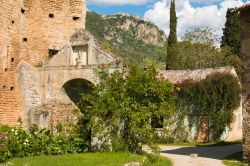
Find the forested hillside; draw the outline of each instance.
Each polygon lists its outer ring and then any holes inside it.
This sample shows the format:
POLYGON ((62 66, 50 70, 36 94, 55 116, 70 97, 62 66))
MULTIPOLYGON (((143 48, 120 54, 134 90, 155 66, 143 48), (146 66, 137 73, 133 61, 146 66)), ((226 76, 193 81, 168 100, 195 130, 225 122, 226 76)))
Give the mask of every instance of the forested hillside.
POLYGON ((100 15, 93 12, 87 12, 86 24, 86 28, 98 41, 102 48, 112 52, 119 56, 123 59, 125 63, 141 63, 145 61, 152 60, 158 62, 164 62, 167 52, 167 48, 166 44, 167 40, 165 33, 150 22, 145 21, 137 17, 127 15, 122 13, 120 14, 105 16, 100 15))

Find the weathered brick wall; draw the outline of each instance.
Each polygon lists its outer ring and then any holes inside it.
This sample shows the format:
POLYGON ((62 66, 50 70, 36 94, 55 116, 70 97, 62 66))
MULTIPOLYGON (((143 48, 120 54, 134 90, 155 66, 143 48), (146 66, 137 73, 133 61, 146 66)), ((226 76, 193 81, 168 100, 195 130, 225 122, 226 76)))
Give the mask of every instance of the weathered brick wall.
POLYGON ((244 68, 244 72, 242 76, 243 94, 244 99, 243 104, 243 147, 244 155, 243 157, 245 162, 250 163, 250 27, 250 9, 246 9, 246 10, 241 11, 240 17, 241 31, 241 55, 242 59, 244 68))
POLYGON ((85 28, 85 15, 84 10, 85 2, 81 0, 24 0, 24 5, 23 9, 26 11, 22 14, 23 18, 22 32, 24 40, 27 39, 27 41, 22 41, 22 57, 28 62, 34 65, 37 65, 45 61, 48 57, 48 49, 54 50, 58 50, 62 49, 69 40, 71 36, 76 30, 81 28, 85 28))
POLYGON ((21 49, 20 40, 21 33, 20 28, 21 23, 20 14, 20 2, 16 0, 1 0, 0 3, 0 62, 0 124, 7 124, 14 125, 18 118, 22 115, 17 110, 22 107, 22 103, 20 99, 20 93, 15 72, 15 69, 20 59, 20 53, 21 49))
POLYGON ((0 79, 0 124, 15 125, 19 117, 24 118, 23 105, 23 91, 19 84, 16 72, 17 66, 22 59, 26 61, 35 67, 42 62, 45 62, 48 58, 48 49, 56 50, 60 50, 67 42, 76 29, 85 28, 85 0, 1 0, 0 3, 0 79))

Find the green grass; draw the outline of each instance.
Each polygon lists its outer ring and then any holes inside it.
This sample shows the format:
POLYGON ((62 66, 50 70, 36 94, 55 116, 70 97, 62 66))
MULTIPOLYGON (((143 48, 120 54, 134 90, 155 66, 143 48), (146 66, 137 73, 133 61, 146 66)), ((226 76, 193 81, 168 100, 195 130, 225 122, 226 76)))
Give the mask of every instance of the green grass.
POLYGON ((243 156, 242 152, 238 152, 238 153, 233 154, 229 156, 227 156, 223 162, 226 166, 243 166, 242 160, 242 156, 243 156))
MULTIPOLYGON (((50 156, 31 157, 25 158, 19 158, 13 159, 8 162, 8 166, 10 165, 17 166, 46 166, 50 165, 55 166, 122 166, 126 163, 133 162, 138 162, 142 163, 142 161, 146 159, 144 155, 139 155, 126 152, 123 153, 92 153, 74 154, 70 155, 50 156)), ((156 161, 153 163, 149 163, 149 161, 147 158, 145 166, 171 166, 172 162, 168 159, 167 158, 157 157, 156 161)))
POLYGON ((242 141, 240 140, 235 140, 237 141, 224 142, 226 141, 218 142, 202 143, 191 142, 185 143, 175 143, 167 144, 163 144, 161 145, 170 146, 198 146, 203 147, 216 146, 220 146, 233 145, 242 143, 242 141))

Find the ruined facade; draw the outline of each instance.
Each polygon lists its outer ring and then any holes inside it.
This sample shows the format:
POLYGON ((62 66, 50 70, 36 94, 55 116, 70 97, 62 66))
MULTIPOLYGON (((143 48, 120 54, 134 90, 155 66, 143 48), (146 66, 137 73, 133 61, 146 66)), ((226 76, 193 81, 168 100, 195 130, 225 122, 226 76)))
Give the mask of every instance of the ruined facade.
POLYGON ((84 30, 85 28, 86 5, 84 0, 0 0, 0 32, 1 36, 0 41, 0 124, 15 125, 20 117, 24 123, 24 127, 29 127, 30 124, 35 123, 43 127, 45 127, 54 120, 58 118, 62 111, 71 108, 75 108, 74 102, 80 98, 75 92, 84 92, 84 89, 78 89, 81 87, 87 87, 96 82, 94 71, 100 64, 104 64, 116 62, 116 58, 100 49, 92 36, 84 30), (59 112, 52 112, 57 109, 59 112))
POLYGON ((250 4, 243 6, 240 10, 240 17, 241 37, 241 55, 244 67, 244 72, 242 76, 243 94, 244 98, 243 105, 243 118, 244 116, 243 123, 243 151, 244 153, 243 158, 244 162, 249 163, 250 163, 250 4))
MULTIPOLYGON (((204 69, 188 70, 160 70, 159 73, 163 78, 169 81, 173 84, 179 84, 184 82, 187 80, 199 81, 204 79, 208 76, 215 73, 227 73, 237 78, 238 78, 238 76, 234 68, 229 66, 228 67, 208 68, 204 69)), ((243 119, 242 111, 242 107, 241 105, 236 109, 234 111, 234 120, 231 124, 229 128, 227 128, 221 137, 221 140, 228 141, 233 141, 242 139, 242 117, 243 119)), ((190 133, 191 141, 195 140, 197 142, 207 142, 209 139, 209 123, 207 119, 206 115, 198 114, 199 115, 191 114, 188 116, 192 117, 196 117, 198 122, 203 125, 198 129, 194 125, 190 133)), ((188 130, 188 117, 185 123, 185 125, 188 130)))

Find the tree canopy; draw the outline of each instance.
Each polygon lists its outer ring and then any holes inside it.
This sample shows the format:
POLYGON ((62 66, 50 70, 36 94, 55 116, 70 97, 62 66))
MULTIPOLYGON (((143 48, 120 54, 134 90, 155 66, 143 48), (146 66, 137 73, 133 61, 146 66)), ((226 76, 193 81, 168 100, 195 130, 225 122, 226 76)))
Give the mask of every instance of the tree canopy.
POLYGON ((169 69, 177 70, 188 69, 194 69, 209 68, 227 66, 234 66, 239 73, 241 70, 241 60, 237 57, 232 54, 230 50, 226 47, 221 49, 216 46, 218 42, 218 37, 213 33, 212 29, 207 28, 205 29, 194 29, 196 30, 186 32, 181 42, 180 42, 174 47, 169 48, 168 52, 167 65, 169 69))
POLYGON ((114 72, 110 75, 107 71, 99 71, 100 84, 93 88, 94 90, 89 94, 84 95, 79 105, 80 110, 83 114, 82 120, 88 121, 87 125, 91 131, 91 135, 96 136, 101 140, 103 140, 104 147, 111 144, 112 150, 116 151, 123 150, 127 150, 135 152, 141 151, 142 144, 152 145, 154 142, 155 130, 150 121, 155 118, 162 118, 169 119, 174 112, 174 108, 175 98, 173 94, 175 88, 171 84, 160 78, 157 74, 156 70, 152 67, 148 68, 145 72, 143 68, 133 67, 127 70, 114 72))
POLYGON ((239 13, 233 8, 231 8, 227 10, 226 19, 225 28, 223 28, 223 34, 221 43, 221 47, 224 47, 229 46, 231 49, 232 53, 239 56, 240 54, 240 30, 239 13))

